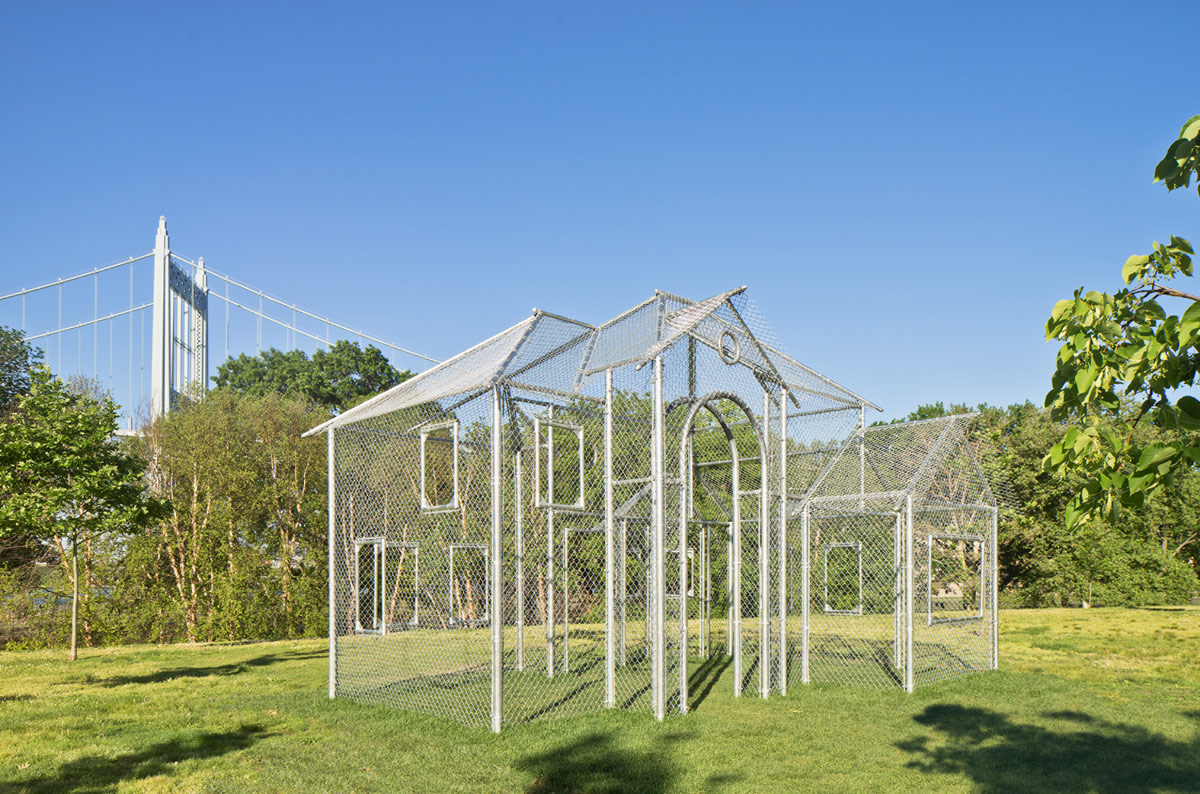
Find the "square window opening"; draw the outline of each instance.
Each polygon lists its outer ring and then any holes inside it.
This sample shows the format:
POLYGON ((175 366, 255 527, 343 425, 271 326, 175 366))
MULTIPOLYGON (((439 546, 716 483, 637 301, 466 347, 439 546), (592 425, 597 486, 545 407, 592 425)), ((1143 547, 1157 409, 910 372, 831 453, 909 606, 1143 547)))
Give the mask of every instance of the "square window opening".
POLYGON ((582 426, 535 417, 535 437, 537 441, 535 460, 535 507, 572 511, 583 511, 585 499, 585 459, 589 455, 584 443, 584 432, 582 426))
POLYGON ((476 628, 490 625, 490 598, 488 556, 487 546, 483 544, 452 544, 449 548, 448 590, 450 625, 454 627, 476 628))
POLYGON ((823 552, 824 613, 834 615, 863 615, 863 605, 862 546, 860 542, 834 542, 825 544, 823 552))
POLYGON ((457 419, 422 428, 420 435, 420 481, 421 507, 423 512, 452 511, 458 509, 459 497, 458 473, 459 465, 459 429, 457 419))
POLYGON ((927 545, 927 620, 930 625, 979 620, 983 619, 983 568, 985 539, 981 536, 944 533, 929 534, 927 545))
POLYGON ((401 631, 419 626, 418 597, 419 563, 419 549, 416 543, 402 542, 389 542, 384 545, 381 613, 383 617, 384 633, 401 631))

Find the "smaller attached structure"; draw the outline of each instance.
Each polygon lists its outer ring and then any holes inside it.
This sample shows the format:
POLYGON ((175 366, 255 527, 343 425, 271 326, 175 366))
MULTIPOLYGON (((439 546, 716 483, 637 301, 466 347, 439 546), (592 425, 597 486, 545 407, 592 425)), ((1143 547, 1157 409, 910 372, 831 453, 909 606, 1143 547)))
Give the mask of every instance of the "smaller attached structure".
POLYGON ((799 506, 811 592, 803 634, 804 681, 902 688, 911 692, 914 687, 997 666, 997 507, 991 489, 973 454, 968 432, 975 414, 865 428, 848 442, 799 506))

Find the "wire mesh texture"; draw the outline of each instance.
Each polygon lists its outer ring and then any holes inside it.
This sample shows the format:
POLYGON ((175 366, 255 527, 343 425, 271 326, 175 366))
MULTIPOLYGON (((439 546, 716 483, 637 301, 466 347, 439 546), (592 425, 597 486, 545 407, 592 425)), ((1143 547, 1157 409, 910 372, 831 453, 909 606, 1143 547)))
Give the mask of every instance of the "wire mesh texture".
POLYGON ((608 708, 646 711, 658 719, 693 708, 729 667, 734 695, 766 697, 812 681, 907 688, 995 665, 995 502, 967 442, 968 417, 866 428, 866 411, 877 406, 784 354, 742 288, 698 302, 661 292, 598 327, 541 311, 490 339, 309 431, 330 434, 330 695, 428 713, 497 731, 505 725, 608 708))

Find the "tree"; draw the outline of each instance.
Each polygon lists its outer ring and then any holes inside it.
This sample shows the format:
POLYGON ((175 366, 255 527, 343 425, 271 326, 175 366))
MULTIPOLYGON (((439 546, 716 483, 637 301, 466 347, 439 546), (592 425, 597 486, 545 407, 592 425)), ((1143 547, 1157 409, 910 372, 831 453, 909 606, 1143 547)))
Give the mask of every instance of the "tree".
POLYGON ((330 410, 341 411, 363 398, 390 388, 411 376, 409 371, 400 372, 393 367, 379 349, 370 345, 363 349, 357 343, 338 341, 327 350, 316 350, 311 359, 301 350, 283 351, 273 348, 253 357, 243 354, 220 365, 213 381, 217 387, 257 396, 272 394, 300 396, 330 410))
POLYGON ((29 344, 21 331, 0 325, 0 414, 6 413, 13 407, 20 396, 28 392, 31 385, 31 370, 42 362, 43 354, 41 350, 29 344))
POLYGON ((325 629, 327 530, 326 447, 322 438, 301 438, 301 432, 329 418, 329 414, 300 399, 272 394, 253 396, 217 389, 193 403, 183 404, 148 425, 134 442, 153 463, 150 480, 154 491, 169 500, 172 507, 152 529, 130 541, 122 578, 117 583, 115 598, 125 605, 125 633, 138 639, 195 641, 311 635, 325 629))
MULTIPOLYGON (((1195 385, 1200 365, 1200 297, 1169 285, 1178 276, 1191 277, 1193 248, 1187 240, 1172 235, 1166 244, 1155 242, 1151 253, 1131 256, 1121 270, 1126 287, 1112 294, 1081 289, 1056 304, 1046 326, 1046 338, 1063 341, 1046 403, 1056 420, 1078 420, 1044 459, 1047 470, 1068 469, 1083 472, 1086 480, 1065 508, 1069 525, 1088 518, 1114 515, 1121 507, 1141 507, 1149 494, 1172 482, 1176 474, 1200 462, 1200 401, 1188 394, 1175 398, 1179 389, 1195 385), (1140 442, 1134 429, 1145 421, 1172 433, 1140 442), (1181 314, 1168 314, 1165 301, 1183 301, 1181 314)), ((1200 176, 1200 114, 1188 120, 1154 172, 1154 182, 1162 181, 1168 190, 1189 187, 1193 176, 1200 176)))
POLYGON ((133 532, 152 523, 165 507, 144 491, 145 462, 126 453, 115 439, 118 411, 111 399, 98 400, 76 393, 42 366, 31 370, 29 392, 20 397, 8 420, 0 424, 0 535, 23 534, 57 546, 60 562, 72 586, 72 607, 70 660, 77 658, 80 581, 79 565, 80 549, 108 535, 133 532))

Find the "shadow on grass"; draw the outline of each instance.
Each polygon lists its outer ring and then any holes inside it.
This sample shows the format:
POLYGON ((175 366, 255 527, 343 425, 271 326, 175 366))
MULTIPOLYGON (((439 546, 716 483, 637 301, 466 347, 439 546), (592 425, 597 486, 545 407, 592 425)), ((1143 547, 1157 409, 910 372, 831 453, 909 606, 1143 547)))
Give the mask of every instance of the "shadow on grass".
POLYGON ((58 794, 65 791, 74 794, 105 794, 116 791, 120 784, 152 777, 172 772, 179 763, 192 759, 205 759, 244 749, 268 735, 263 727, 256 725, 243 725, 237 730, 226 732, 205 732, 151 745, 140 751, 113 756, 86 756, 62 765, 53 776, 16 784, 0 784, 0 794, 58 794))
POLYGON ((731 656, 715 655, 707 659, 689 674, 689 709, 695 709, 705 700, 712 691, 717 681, 733 661, 731 656))
MULTIPOLYGON (((1112 722, 1078 711, 1048 712, 1042 717, 1062 724, 1054 727, 1017 723, 995 711, 951 705, 933 705, 913 719, 918 723, 933 729, 942 741, 921 736, 896 744, 901 749, 917 757, 908 765, 925 772, 966 775, 982 794, 1017 791, 1068 794, 1094 792, 1101 794, 1167 792, 1196 792, 1200 774, 1200 733, 1189 742, 1171 739, 1138 726, 1112 722)), ((1200 722, 1200 713, 1192 712, 1186 715, 1200 722)))
POLYGON ((612 734, 595 733, 564 746, 555 747, 543 753, 524 757, 517 762, 517 768, 533 772, 535 781, 526 789, 526 794, 553 794, 559 792, 570 792, 574 794, 605 794, 621 792, 637 792, 643 794, 663 794, 671 788, 674 774, 669 757, 669 744, 691 737, 687 734, 667 734, 657 739, 650 749, 627 750, 616 747, 612 734))
POLYGON ((8 695, 0 696, 0 703, 9 702, 28 701, 34 699, 34 695, 24 694, 19 694, 17 695, 8 695))
POLYGON ((327 651, 318 651, 292 652, 265 655, 234 663, 204 667, 191 666, 163 669, 140 675, 115 676, 97 681, 101 686, 114 687, 135 684, 157 683, 179 678, 196 678, 212 676, 224 676, 247 672, 251 669, 280 663, 327 657, 327 651))

